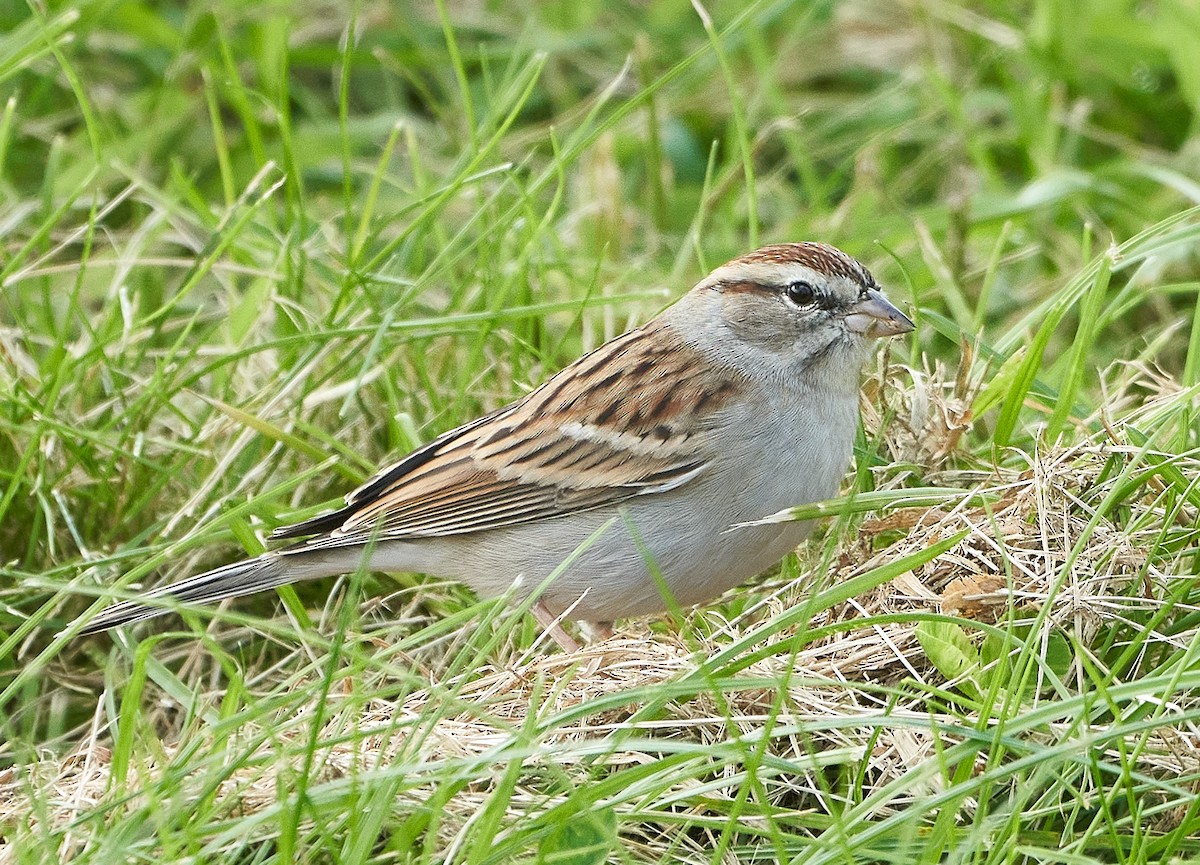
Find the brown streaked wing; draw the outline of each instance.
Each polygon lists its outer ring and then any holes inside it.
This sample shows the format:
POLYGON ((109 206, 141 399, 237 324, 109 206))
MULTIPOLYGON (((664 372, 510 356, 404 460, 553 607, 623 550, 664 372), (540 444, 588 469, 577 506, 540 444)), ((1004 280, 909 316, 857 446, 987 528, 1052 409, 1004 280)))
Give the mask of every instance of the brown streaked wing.
POLYGON ((384 468, 346 496, 347 505, 339 510, 319 515, 301 522, 276 528, 271 535, 271 539, 294 538, 337 530, 356 511, 356 506, 374 499, 436 457, 455 442, 467 436, 477 427, 515 408, 515 404, 511 404, 496 411, 448 431, 394 463, 384 468))
POLYGON ((737 373, 717 370, 696 350, 678 340, 666 325, 653 321, 610 342, 560 372, 523 399, 484 418, 450 432, 380 473, 350 495, 343 510, 298 525, 320 524, 332 528, 332 535, 311 539, 309 546, 339 545, 369 538, 403 538, 465 533, 550 518, 609 505, 685 483, 704 470, 708 428, 703 419, 726 404, 737 390, 737 373))

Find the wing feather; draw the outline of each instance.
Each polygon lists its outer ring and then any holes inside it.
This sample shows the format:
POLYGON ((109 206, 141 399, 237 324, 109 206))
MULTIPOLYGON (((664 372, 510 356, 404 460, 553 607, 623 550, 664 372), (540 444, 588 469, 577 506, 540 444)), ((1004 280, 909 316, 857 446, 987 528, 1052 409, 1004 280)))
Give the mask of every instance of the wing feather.
POLYGON ((367 541, 449 535, 493 529, 618 504, 633 497, 671 490, 698 477, 708 464, 710 417, 727 403, 739 386, 738 373, 718 369, 660 322, 653 322, 611 341, 570 366, 519 401, 447 433, 387 467, 349 495, 345 508, 276 531, 274 537, 297 537, 320 531, 305 547, 337 546, 367 541))

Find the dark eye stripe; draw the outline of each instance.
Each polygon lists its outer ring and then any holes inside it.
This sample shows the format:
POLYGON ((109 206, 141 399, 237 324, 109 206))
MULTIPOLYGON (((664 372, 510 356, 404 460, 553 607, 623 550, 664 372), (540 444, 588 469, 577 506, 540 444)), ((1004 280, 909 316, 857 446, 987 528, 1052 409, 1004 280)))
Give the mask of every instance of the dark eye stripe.
MULTIPOLYGON (((723 281, 713 287, 724 293, 750 293, 774 295, 785 298, 794 305, 802 307, 817 307, 828 311, 835 309, 840 305, 835 295, 818 287, 805 279, 783 284, 774 284, 748 280, 723 281), (799 286, 807 286, 807 289, 800 289, 799 286), (795 296, 791 294, 794 290, 795 296)), ((861 290, 865 293, 865 288, 861 290)))

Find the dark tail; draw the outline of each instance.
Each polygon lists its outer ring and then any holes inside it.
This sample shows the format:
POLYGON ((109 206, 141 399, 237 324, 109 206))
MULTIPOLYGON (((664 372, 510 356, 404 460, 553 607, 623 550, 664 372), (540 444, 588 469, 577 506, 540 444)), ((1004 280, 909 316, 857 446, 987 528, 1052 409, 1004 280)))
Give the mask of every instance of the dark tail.
POLYGON ((145 593, 135 600, 124 601, 107 608, 86 623, 79 633, 85 635, 144 620, 171 612, 175 606, 154 604, 155 599, 165 599, 175 603, 201 604, 251 594, 290 583, 348 572, 356 567, 362 554, 333 556, 323 551, 298 551, 293 553, 270 552, 256 558, 234 563, 145 593))

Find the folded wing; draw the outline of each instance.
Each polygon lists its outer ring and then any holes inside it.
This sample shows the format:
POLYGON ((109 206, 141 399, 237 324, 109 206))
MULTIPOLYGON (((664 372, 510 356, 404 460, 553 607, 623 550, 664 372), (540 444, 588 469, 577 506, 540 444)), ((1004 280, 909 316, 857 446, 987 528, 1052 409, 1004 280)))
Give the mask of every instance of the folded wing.
POLYGON ((519 401, 443 435, 385 469, 348 496, 345 508, 275 531, 274 538, 298 537, 321 532, 303 547, 339 546, 367 541, 438 536, 493 529, 618 504, 633 497, 661 492, 686 484, 703 472, 711 455, 707 418, 726 404, 738 387, 737 373, 719 371, 660 323, 653 322, 606 344, 570 366, 519 401))

